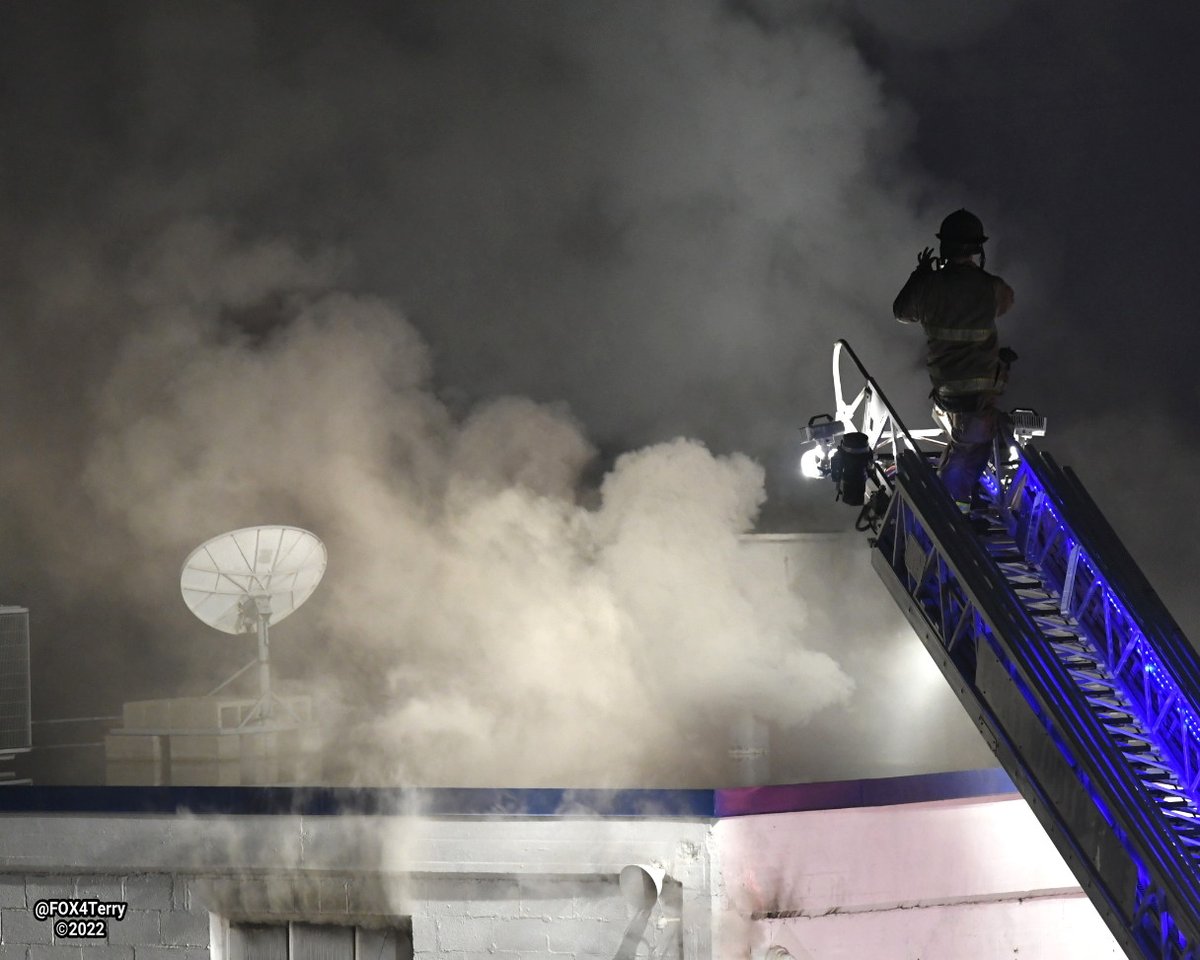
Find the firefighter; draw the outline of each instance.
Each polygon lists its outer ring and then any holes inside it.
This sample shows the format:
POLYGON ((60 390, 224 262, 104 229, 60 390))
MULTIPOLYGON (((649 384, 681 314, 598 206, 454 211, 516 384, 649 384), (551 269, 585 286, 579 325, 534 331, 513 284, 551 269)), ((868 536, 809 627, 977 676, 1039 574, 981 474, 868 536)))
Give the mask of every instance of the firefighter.
POLYGON ((985 271, 983 244, 987 239, 980 218, 961 208, 945 217, 936 236, 940 240, 939 258, 927 247, 918 256, 918 265, 894 301, 893 314, 902 323, 920 323, 927 338, 927 365, 933 388, 930 396, 949 422, 950 440, 937 472, 964 514, 970 511, 972 495, 993 448, 993 439, 1004 427, 1005 416, 995 404, 1007 381, 1008 365, 1017 357, 1012 351, 998 346, 996 319, 1008 311, 1014 302, 1014 291, 1002 279, 985 271))

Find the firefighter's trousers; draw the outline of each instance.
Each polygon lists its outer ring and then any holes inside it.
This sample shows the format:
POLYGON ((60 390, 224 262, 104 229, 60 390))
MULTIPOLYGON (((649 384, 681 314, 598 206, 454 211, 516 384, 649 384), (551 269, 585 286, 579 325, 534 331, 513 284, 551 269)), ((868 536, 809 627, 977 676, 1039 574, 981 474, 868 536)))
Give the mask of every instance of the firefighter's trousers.
POLYGON ((938 472, 952 497, 961 504, 969 502, 993 449, 994 438, 1003 431, 1007 416, 996 407, 996 394, 988 393, 946 398, 935 395, 935 401, 946 414, 950 424, 950 441, 941 459, 938 472))

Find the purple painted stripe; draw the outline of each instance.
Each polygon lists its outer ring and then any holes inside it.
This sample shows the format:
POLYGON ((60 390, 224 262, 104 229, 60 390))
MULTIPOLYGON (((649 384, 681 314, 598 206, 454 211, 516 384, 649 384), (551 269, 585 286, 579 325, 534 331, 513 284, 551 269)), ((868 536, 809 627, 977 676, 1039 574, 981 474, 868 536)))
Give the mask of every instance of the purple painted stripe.
POLYGON ((874 779, 727 789, 716 790, 714 806, 717 818, 776 813, 876 806, 999 795, 1016 794, 1016 789, 1003 770, 996 768, 874 779))

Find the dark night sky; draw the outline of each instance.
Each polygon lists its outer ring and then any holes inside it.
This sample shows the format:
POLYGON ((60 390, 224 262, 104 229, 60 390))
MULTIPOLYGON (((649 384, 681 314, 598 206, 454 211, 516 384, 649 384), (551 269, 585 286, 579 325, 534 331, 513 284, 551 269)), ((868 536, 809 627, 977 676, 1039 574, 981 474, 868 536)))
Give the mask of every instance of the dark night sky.
MULTIPOLYGON (((353 542, 355 509, 329 510, 321 498, 358 497, 365 481, 343 488, 345 464, 422 492, 430 456, 446 454, 453 478, 474 476, 455 426, 497 396, 526 396, 570 421, 608 464, 616 453, 689 435, 721 455, 743 450, 766 466, 770 526, 829 529, 849 524, 826 490, 801 489, 793 475, 795 426, 831 406, 827 354, 834 338, 847 336, 914 421, 927 391, 918 337, 890 320, 890 301, 944 214, 965 204, 986 221, 989 266, 1017 288, 1005 338, 1021 355, 1009 396, 1050 416, 1046 447, 1078 471, 1189 634, 1200 636, 1193 478, 1197 467, 1195 291, 1198 13, 1186 2, 841 3, 765 0, 577 5, 562 3, 79 2, 10 1, 0 6, 0 295, 0 424, 7 439, 0 473, 3 598, 35 610, 35 696, 45 713, 108 711, 129 697, 160 695, 163 677, 219 678, 238 657, 225 647, 216 667, 199 655, 172 581, 187 549, 224 527, 259 521, 265 503, 353 542), (383 306, 336 330, 296 322, 307 305, 333 289, 389 304, 403 349, 376 340, 383 306), (346 450, 339 440, 384 416, 405 422, 346 450), (323 352, 343 363, 329 385, 305 359, 323 352), (269 385, 284 376, 313 387, 297 396, 269 385)), ((510 407, 496 451, 535 442, 510 407)), ((568 437, 540 466, 567 470, 584 446, 568 437)))
POLYGON ((1035 290, 1021 302, 1013 343, 1022 354, 1013 393, 1051 416, 1053 429, 1044 446, 1078 471, 1191 636, 1200 628, 1200 609, 1193 590, 1197 558, 1189 482, 1197 463, 1195 358, 1200 344, 1192 279, 1200 249, 1194 158, 1200 148, 1199 91, 1188 69, 1200 37, 1200 15, 1185 4, 1014 4, 1008 18, 963 46, 940 50, 904 50, 875 35, 863 45, 894 93, 918 111, 914 150, 923 168, 942 180, 959 181, 986 212, 1003 255, 992 260, 1001 273, 1008 257, 1027 257, 1035 290))

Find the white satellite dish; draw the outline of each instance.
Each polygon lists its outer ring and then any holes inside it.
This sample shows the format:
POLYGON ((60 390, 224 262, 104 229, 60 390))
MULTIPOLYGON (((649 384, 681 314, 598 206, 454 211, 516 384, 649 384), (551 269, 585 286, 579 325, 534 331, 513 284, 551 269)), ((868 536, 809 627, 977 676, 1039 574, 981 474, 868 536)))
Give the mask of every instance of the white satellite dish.
POLYGON ((270 683, 269 650, 269 627, 287 617, 309 598, 325 572, 327 557, 323 542, 311 532, 295 527, 266 525, 236 530, 214 537, 194 550, 185 561, 181 575, 181 594, 190 611, 208 625, 229 634, 257 634, 258 657, 215 690, 214 694, 256 664, 259 668, 260 697, 246 722, 267 720, 277 699, 272 693, 270 683))

